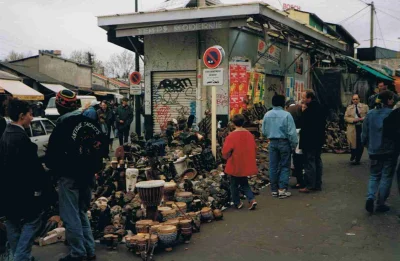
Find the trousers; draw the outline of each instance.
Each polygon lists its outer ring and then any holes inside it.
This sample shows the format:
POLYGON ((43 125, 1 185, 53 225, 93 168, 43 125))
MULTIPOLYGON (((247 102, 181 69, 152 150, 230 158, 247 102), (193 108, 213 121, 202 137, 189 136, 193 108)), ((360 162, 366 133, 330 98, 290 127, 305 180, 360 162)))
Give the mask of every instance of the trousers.
POLYGON ((395 158, 391 157, 384 157, 386 158, 372 159, 370 161, 370 177, 368 185, 368 194, 367 198, 374 200, 376 199, 376 194, 378 194, 377 205, 384 205, 386 200, 389 196, 393 178, 395 165, 396 163, 395 158))
POLYGON ((254 195, 248 183, 248 178, 246 177, 239 177, 231 176, 230 185, 231 195, 233 203, 234 203, 237 207, 240 203, 239 186, 241 190, 242 189, 248 201, 250 202, 254 199, 254 195))
POLYGON ((322 176, 323 166, 321 156, 321 149, 303 149, 304 160, 305 178, 305 186, 309 189, 321 189, 322 183, 322 176))
POLYGON ((357 125, 355 126, 356 130, 356 149, 351 149, 351 154, 352 156, 355 160, 355 162, 360 162, 361 158, 363 154, 364 148, 361 141, 362 125, 357 125))
POLYGON ((276 192, 280 189, 287 189, 289 181, 290 175, 291 151, 291 147, 288 140, 271 140, 269 148, 270 162, 270 171, 271 191, 276 192))
POLYGON ((95 244, 89 220, 87 214, 89 208, 91 197, 91 189, 89 186, 82 188, 75 187, 74 180, 63 177, 59 181, 59 198, 60 216, 64 223, 66 230, 66 238, 70 245, 70 255, 73 257, 80 257, 93 256, 95 252, 95 244))

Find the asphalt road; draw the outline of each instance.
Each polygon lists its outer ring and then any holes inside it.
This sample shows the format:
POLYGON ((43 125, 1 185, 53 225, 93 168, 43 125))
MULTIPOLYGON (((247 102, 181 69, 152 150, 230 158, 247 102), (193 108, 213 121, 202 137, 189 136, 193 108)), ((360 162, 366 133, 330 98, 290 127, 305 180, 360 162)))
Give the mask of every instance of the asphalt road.
MULTIPOLYGON (((269 187, 263 190, 257 198, 259 205, 258 210, 250 212, 246 209, 238 210, 230 209, 224 212, 224 220, 202 225, 200 233, 194 235, 190 244, 176 246, 172 252, 167 253, 162 251, 156 254, 155 261, 174 261, 189 260, 193 261, 214 260, 222 261, 241 260, 250 261, 254 260, 317 261, 340 261, 361 261, 400 260, 399 236, 400 224, 397 215, 400 211, 400 199, 394 182, 389 200, 392 210, 384 214, 368 215, 364 209, 365 199, 368 177, 368 164, 365 156, 361 166, 352 166, 348 164, 349 155, 323 154, 324 165, 323 192, 305 195, 293 190, 293 197, 285 199, 277 199, 270 196, 269 187)), ((141 259, 127 251, 125 245, 120 245, 117 251, 107 251, 100 244, 97 248, 98 261, 135 260, 141 259)), ((67 250, 62 243, 41 248, 35 246, 34 255, 41 260, 56 260, 66 254, 67 250)))

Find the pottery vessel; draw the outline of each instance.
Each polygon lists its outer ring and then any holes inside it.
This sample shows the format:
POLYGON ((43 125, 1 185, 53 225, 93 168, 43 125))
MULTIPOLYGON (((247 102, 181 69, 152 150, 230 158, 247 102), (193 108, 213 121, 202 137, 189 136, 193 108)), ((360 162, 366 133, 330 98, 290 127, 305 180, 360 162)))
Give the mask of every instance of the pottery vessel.
POLYGON ((165 248, 166 251, 172 251, 172 248, 176 242, 177 238, 177 229, 175 226, 169 225, 163 225, 163 226, 159 228, 158 233, 159 240, 165 248))
POLYGON ((187 211, 187 204, 184 202, 174 202, 174 204, 172 206, 173 209, 177 209, 176 210, 179 216, 186 213, 187 211))
POLYGON ((208 207, 204 207, 203 209, 202 207, 201 214, 201 218, 203 222, 210 222, 212 221, 214 217, 213 214, 212 209, 208 207))
POLYGON ((213 213, 215 220, 222 220, 223 218, 223 212, 221 210, 217 209, 216 209, 212 211, 214 212, 213 213))
POLYGON ((136 229, 137 233, 148 233, 151 226, 152 226, 153 222, 152 220, 140 220, 136 222, 136 229))
POLYGON ((175 198, 175 192, 177 187, 176 183, 172 182, 166 182, 164 186, 164 201, 173 201, 175 198))
POLYGON ((167 221, 167 220, 176 218, 177 216, 177 211, 174 209, 170 209, 172 210, 166 210, 162 212, 161 212, 163 219, 163 221, 167 221))
POLYGON ((180 192, 176 193, 176 201, 179 202, 183 202, 187 204, 190 204, 193 200, 193 194, 190 192, 180 192))

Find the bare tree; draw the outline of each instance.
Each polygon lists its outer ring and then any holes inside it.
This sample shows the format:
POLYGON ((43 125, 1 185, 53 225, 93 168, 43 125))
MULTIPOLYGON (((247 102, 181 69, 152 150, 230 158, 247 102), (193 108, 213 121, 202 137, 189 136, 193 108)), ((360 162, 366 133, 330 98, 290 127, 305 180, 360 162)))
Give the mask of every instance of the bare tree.
POLYGON ((27 57, 29 57, 23 54, 24 53, 19 53, 13 50, 5 57, 4 61, 7 62, 9 62, 22 59, 27 57))
POLYGON ((105 70, 103 61, 97 59, 96 56, 93 51, 89 50, 85 51, 86 50, 73 50, 68 58, 69 59, 78 63, 90 65, 93 67, 93 72, 96 73, 100 74, 104 74, 104 70, 105 70))
POLYGON ((109 60, 107 61, 106 66, 106 72, 107 76, 112 77, 127 79, 128 79, 130 73, 134 71, 135 69, 135 55, 134 53, 127 50, 125 50, 121 53, 116 53, 112 54, 109 60))

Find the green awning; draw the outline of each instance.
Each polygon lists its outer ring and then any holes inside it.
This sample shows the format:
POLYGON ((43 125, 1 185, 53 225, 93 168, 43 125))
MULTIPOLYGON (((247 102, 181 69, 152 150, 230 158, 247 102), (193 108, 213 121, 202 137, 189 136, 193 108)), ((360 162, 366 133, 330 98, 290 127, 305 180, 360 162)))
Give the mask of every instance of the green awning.
POLYGON ((349 61, 355 65, 368 72, 377 77, 381 79, 390 81, 394 81, 394 79, 393 78, 386 75, 365 64, 361 63, 361 62, 354 59, 350 57, 346 57, 348 61, 349 61))

